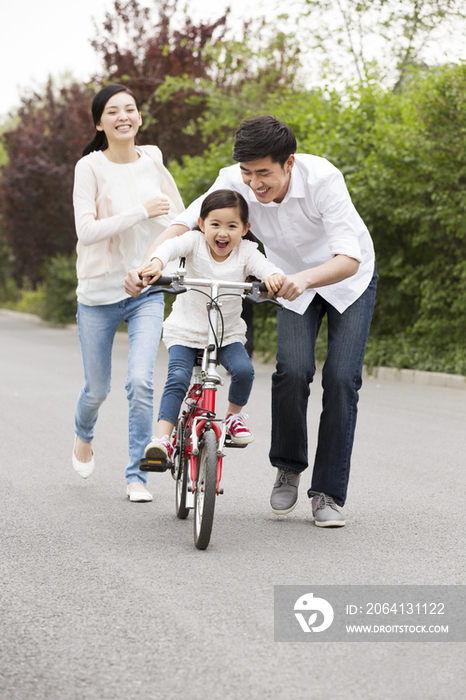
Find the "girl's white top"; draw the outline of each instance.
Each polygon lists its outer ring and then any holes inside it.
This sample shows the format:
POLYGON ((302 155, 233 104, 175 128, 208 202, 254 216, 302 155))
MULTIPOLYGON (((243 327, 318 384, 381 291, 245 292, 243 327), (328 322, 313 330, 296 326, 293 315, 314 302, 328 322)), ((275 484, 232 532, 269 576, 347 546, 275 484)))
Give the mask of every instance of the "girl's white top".
MULTIPOLYGON (((225 260, 220 263, 214 260, 203 233, 199 231, 189 231, 181 236, 167 240, 157 248, 153 257, 160 259, 165 267, 167 263, 180 257, 186 257, 186 278, 211 279, 241 282, 251 275, 261 280, 275 273, 283 274, 280 268, 265 258, 254 242, 242 239, 225 260)), ((196 291, 189 291, 176 297, 172 311, 163 326, 163 339, 166 346, 179 345, 196 348, 204 348, 208 339, 208 317, 206 307, 209 298, 196 291)), ((238 296, 225 296, 220 299, 224 325, 223 346, 238 342, 245 343, 246 324, 241 317, 242 305, 240 290, 231 290, 238 296)), ((229 290, 221 289, 221 294, 229 290)))
POLYGON ((100 151, 85 156, 76 164, 74 192, 73 196, 78 243, 77 247, 78 301, 87 305, 99 305, 119 302, 129 296, 124 289, 124 280, 129 270, 138 268, 153 240, 168 227, 176 215, 182 211, 183 204, 173 179, 164 166, 160 149, 154 146, 143 146, 136 149, 140 157, 134 163, 118 164, 112 162, 100 151), (156 196, 166 197, 170 203, 169 215, 149 218, 143 204, 156 196))

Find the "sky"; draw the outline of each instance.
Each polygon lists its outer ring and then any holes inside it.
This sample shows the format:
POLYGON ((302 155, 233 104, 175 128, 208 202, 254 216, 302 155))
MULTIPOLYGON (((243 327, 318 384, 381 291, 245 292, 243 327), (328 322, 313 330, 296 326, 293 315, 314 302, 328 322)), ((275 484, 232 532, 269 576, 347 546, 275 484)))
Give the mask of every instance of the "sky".
MULTIPOLYGON (((70 73, 78 80, 86 80, 94 74, 99 72, 100 62, 90 45, 90 40, 95 35, 93 19, 101 26, 106 11, 113 9, 114 0, 10 0, 4 0, 0 14, 0 55, 2 70, 2 88, 0 92, 0 124, 6 120, 8 113, 19 105, 19 91, 35 87, 41 89, 50 74, 59 80, 65 73, 70 73)), ((196 20, 211 21, 217 19, 228 5, 232 8, 230 24, 234 26, 235 18, 239 20, 265 14, 270 19, 277 4, 274 0, 257 0, 253 3, 248 0, 188 0, 190 15, 196 20)), ((455 43, 450 33, 448 40, 441 41, 438 47, 450 53, 450 60, 456 60, 457 56, 451 51, 455 43)), ((460 54, 464 57, 464 36, 456 39, 456 45, 461 48, 460 54)), ((152 6, 152 0, 141 0, 141 5, 152 6)), ((286 7, 289 12, 293 2, 289 0, 286 7)), ((441 56, 440 61, 448 60, 447 56, 441 56)), ((185 0, 179 0, 182 7, 185 0)))
MULTIPOLYGON (((98 71, 100 64, 90 45, 90 40, 94 35, 93 18, 101 25, 105 12, 113 8, 113 0, 43 0, 12 0, 3 3, 0 12, 0 53, 2 69, 2 88, 0 92, 0 121, 12 110, 19 105, 19 90, 44 85, 49 75, 58 77, 69 71, 79 80, 85 80, 98 71)), ((246 13, 251 16, 248 0, 191 0, 191 16, 206 21, 218 18, 228 5, 232 6, 232 15, 240 17, 246 13)), ((152 2, 148 0, 140 4, 151 6, 152 2)))

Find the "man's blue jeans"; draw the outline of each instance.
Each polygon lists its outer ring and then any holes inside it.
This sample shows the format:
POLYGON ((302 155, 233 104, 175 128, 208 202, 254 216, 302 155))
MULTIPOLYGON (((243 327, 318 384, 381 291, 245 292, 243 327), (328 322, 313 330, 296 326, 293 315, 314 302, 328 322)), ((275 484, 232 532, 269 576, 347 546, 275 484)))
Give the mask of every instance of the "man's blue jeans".
POLYGON ((361 387, 363 362, 375 300, 377 277, 376 272, 369 286, 359 299, 341 314, 317 294, 303 316, 285 309, 278 312, 277 323, 278 337, 276 370, 272 378, 272 435, 270 458, 272 465, 285 471, 300 473, 308 467, 307 407, 311 384, 315 373, 315 345, 323 317, 327 313, 328 327, 328 348, 322 376, 323 401, 313 473, 310 491, 322 492, 330 496, 341 506, 345 504, 357 414, 358 392, 361 387))
POLYGON ((155 359, 160 339, 164 308, 162 296, 143 293, 137 298, 130 297, 114 304, 91 306, 78 303, 78 329, 83 359, 85 382, 78 398, 75 416, 75 432, 82 441, 91 442, 94 436, 94 428, 100 407, 110 391, 112 350, 115 334, 120 323, 124 321, 128 324, 129 349, 126 388, 129 405, 129 462, 125 474, 127 483, 136 482, 147 483, 147 474, 139 470, 139 459, 144 456, 144 448, 151 440, 153 424, 153 376, 155 359))
MULTIPOLYGON (((175 424, 177 420, 183 400, 188 390, 196 357, 197 349, 175 344, 169 348, 169 359, 168 374, 161 401, 158 420, 165 420, 175 424)), ((220 348, 218 354, 218 360, 232 376, 229 391, 228 400, 232 403, 242 407, 248 402, 254 379, 254 368, 244 346, 239 342, 235 342, 220 348)))

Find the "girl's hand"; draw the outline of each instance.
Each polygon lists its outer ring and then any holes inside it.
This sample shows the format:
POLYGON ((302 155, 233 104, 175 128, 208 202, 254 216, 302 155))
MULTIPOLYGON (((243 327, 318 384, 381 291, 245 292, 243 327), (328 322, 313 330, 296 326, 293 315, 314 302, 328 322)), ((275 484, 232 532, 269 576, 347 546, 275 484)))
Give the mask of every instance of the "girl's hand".
POLYGON ((142 278, 142 282, 143 286, 147 286, 158 279, 161 275, 163 268, 162 262, 157 258, 153 258, 150 262, 146 267, 139 271, 139 274, 142 278))
POLYGON ((266 284, 269 294, 273 294, 279 291, 282 285, 284 278, 281 274, 277 273, 273 273, 275 274, 270 275, 262 281, 266 284))
POLYGON ((169 200, 164 197, 156 197, 143 204, 149 215, 149 218, 152 218, 163 215, 168 215, 170 208, 169 200))

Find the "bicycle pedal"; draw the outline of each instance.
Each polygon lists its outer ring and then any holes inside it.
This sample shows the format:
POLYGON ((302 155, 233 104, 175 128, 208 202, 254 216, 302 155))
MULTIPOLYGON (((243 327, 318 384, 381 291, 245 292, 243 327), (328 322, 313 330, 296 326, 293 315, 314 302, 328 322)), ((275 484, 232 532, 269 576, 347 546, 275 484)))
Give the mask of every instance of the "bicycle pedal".
POLYGON ((234 443, 228 435, 225 437, 224 447, 235 448, 240 448, 242 449, 248 446, 249 443, 244 444, 240 444, 234 443))
POLYGON ((164 472, 168 470, 173 468, 173 464, 168 460, 151 460, 146 458, 140 459, 139 467, 141 471, 158 472, 164 472))

